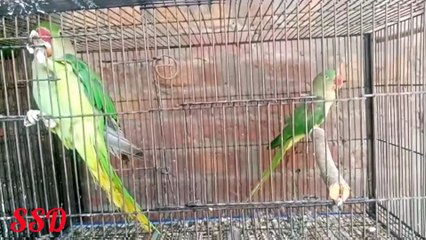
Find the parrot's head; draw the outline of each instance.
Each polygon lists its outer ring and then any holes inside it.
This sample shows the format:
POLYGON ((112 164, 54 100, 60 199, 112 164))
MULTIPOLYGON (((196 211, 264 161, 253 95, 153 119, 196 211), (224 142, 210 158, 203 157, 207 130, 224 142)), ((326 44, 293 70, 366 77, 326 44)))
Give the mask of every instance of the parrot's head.
POLYGON ((336 90, 341 88, 343 86, 344 82, 343 78, 342 76, 337 74, 338 73, 334 70, 327 70, 323 73, 320 73, 314 78, 312 91, 314 95, 328 100, 332 100, 335 99, 336 94, 336 90))
POLYGON ((34 44, 40 44, 44 45, 46 49, 46 53, 47 57, 56 56, 54 57, 59 58, 66 53, 70 53, 74 54, 74 48, 70 39, 62 38, 62 31, 59 25, 52 22, 42 21, 30 35, 31 37, 30 41, 34 44))

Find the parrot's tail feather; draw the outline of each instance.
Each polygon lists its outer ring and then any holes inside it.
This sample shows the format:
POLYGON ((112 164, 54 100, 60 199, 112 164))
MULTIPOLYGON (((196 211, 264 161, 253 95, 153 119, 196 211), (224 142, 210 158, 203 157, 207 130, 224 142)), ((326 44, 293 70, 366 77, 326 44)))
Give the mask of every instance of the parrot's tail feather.
POLYGON ((117 130, 107 125, 106 130, 106 138, 108 142, 110 151, 114 156, 118 157, 122 156, 122 154, 129 158, 132 156, 140 160, 143 156, 143 151, 139 148, 131 143, 128 139, 125 138, 123 133, 119 129, 117 130))
POLYGON ((125 188, 122 181, 118 175, 117 175, 109 161, 109 157, 105 142, 102 134, 97 134, 96 142, 92 136, 96 134, 89 134, 86 132, 85 141, 75 141, 75 147, 80 155, 85 161, 88 168, 92 176, 101 187, 107 194, 108 199, 114 203, 116 207, 120 209, 121 211, 129 214, 131 218, 134 218, 139 221, 143 229, 147 232, 159 232, 143 213, 141 208, 139 205, 125 188))
POLYGON ((247 202, 255 195, 260 188, 263 183, 270 177, 272 173, 281 163, 287 151, 295 144, 303 138, 303 136, 298 136, 294 139, 291 138, 284 142, 284 144, 279 148, 274 156, 270 167, 263 172, 262 177, 259 183, 255 186, 251 192, 250 196, 247 200, 247 202))
POLYGON ((280 159, 285 156, 285 151, 283 154, 281 147, 280 150, 279 148, 274 156, 272 163, 271 168, 265 170, 259 183, 255 186, 251 192, 249 199, 247 201, 253 197, 257 192, 265 181, 269 178, 272 172, 273 171, 278 167, 280 162, 281 162, 280 159), (278 162, 278 164, 274 164, 274 162, 278 162))

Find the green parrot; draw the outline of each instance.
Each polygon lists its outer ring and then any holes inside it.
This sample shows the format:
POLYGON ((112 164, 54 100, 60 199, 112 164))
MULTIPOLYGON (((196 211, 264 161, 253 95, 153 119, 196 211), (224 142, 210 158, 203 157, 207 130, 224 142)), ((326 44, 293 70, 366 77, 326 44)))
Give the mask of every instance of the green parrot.
MULTIPOLYGON (((107 92, 105 92, 100 76, 95 72, 91 70, 87 63, 75 56, 75 50, 72 42, 68 39, 62 38, 64 39, 56 39, 53 41, 54 47, 58 44, 55 56, 59 56, 58 50, 64 61, 72 67, 74 74, 78 75, 78 76, 90 101, 98 111, 106 114, 106 122, 107 124, 104 131, 108 142, 109 152, 116 157, 128 161, 131 156, 138 158, 142 157, 143 153, 141 149, 132 144, 129 140, 125 138, 123 133, 118 123, 118 116, 115 104, 107 92)), ((60 29, 58 25, 48 22, 41 22, 39 26, 45 29, 52 29, 60 33, 60 29)), ((41 42, 40 45, 50 44, 48 42, 41 42)), ((51 51, 49 48, 47 51, 51 51)))
POLYGON ((309 104, 304 104, 295 109, 294 113, 294 117, 290 117, 286 119, 287 124, 282 131, 282 134, 278 135, 270 144, 270 148, 274 149, 275 148, 280 147, 275 154, 271 163, 271 167, 263 172, 261 180, 253 189, 250 196, 251 198, 259 190, 261 185, 269 178, 271 174, 280 164, 287 151, 308 135, 314 127, 318 127, 323 124, 333 103, 336 98, 336 89, 340 89, 343 85, 342 77, 337 75, 335 70, 327 70, 323 73, 320 73, 315 77, 313 82, 312 93, 315 97, 314 100, 319 101, 323 100, 323 102, 313 102, 309 104))
MULTIPOLYGON (((27 48, 35 56, 32 64, 33 80, 32 93, 36 103, 40 110, 29 110, 24 121, 25 126, 35 125, 36 121, 42 120, 47 128, 59 137, 67 149, 76 150, 85 163, 94 179, 107 194, 107 196, 121 211, 125 212, 138 221, 146 232, 154 232, 154 240, 162 235, 143 213, 141 208, 124 186, 122 181, 111 165, 108 153, 121 150, 121 146, 116 146, 112 149, 107 147, 107 141, 122 134, 118 127, 116 110, 111 98, 104 93, 99 75, 95 74, 84 61, 73 55, 75 52, 72 43, 69 39, 61 38, 62 33, 59 25, 43 21, 30 35, 30 42, 36 46, 44 45, 44 47, 27 48), (105 117, 105 113, 111 114, 105 117)), ((122 143, 121 137, 118 145, 122 143)))

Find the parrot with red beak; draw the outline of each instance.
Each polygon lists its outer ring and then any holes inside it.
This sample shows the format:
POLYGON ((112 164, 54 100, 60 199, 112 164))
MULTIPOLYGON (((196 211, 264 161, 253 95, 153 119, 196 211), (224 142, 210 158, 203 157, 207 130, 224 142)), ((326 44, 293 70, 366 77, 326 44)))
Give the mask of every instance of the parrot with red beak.
POLYGON ((99 75, 92 71, 84 61, 76 57, 74 48, 70 39, 62 37, 62 32, 59 25, 48 22, 42 22, 30 35, 31 44, 38 46, 34 48, 28 47, 29 52, 34 54, 34 59, 32 63, 33 82, 32 87, 32 93, 36 103, 40 110, 29 110, 23 123, 27 127, 33 125, 38 121, 42 120, 47 128, 59 137, 67 149, 76 151, 84 162, 96 183, 105 191, 108 198, 116 207, 133 219, 139 222, 142 229, 155 234, 152 239, 159 239, 162 235, 149 220, 147 216, 142 213, 142 209, 125 187, 122 180, 115 171, 110 161, 109 152, 121 151, 123 146, 128 146, 130 155, 131 144, 124 139, 118 125, 117 113, 113 101, 105 92, 99 75), (113 146, 108 146, 107 142, 113 146))

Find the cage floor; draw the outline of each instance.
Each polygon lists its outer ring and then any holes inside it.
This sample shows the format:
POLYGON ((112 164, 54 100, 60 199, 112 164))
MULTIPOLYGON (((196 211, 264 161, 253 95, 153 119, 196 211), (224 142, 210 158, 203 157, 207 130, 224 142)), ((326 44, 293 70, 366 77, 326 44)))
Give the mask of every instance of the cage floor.
MULTIPOLYGON (((311 215, 307 215, 289 218, 277 218, 262 216, 255 218, 228 218, 197 220, 168 223, 162 223, 159 228, 164 237, 162 239, 214 240, 224 239, 228 240, 259 239, 271 240, 276 239, 379 239, 395 239, 380 223, 364 214, 318 214, 315 216, 311 215)), ((81 225, 68 230, 70 231, 60 239, 81 239, 85 238, 94 239, 142 239, 144 235, 141 233, 139 228, 134 225, 124 224, 116 224, 114 225, 81 225)))

